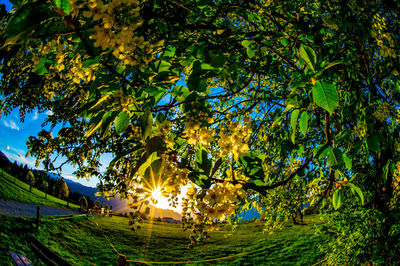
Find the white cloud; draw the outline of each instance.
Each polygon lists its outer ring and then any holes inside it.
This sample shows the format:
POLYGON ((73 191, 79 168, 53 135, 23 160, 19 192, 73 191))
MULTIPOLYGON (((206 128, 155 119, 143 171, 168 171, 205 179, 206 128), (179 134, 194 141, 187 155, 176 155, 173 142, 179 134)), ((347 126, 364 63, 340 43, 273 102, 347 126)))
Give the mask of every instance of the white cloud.
POLYGON ((37 120, 38 118, 38 112, 39 111, 35 110, 34 115, 32 119, 33 120, 37 120))
POLYGON ((35 167, 35 161, 34 159, 28 160, 26 157, 19 154, 11 153, 7 151, 3 151, 4 154, 11 160, 13 160, 23 164, 27 164, 28 166, 35 167))
POLYGON ((50 110, 49 109, 46 113, 48 116, 53 115, 53 112, 50 110))
POLYGON ((7 145, 6 148, 8 150, 10 150, 10 146, 7 145))
POLYGON ((4 126, 5 126, 14 130, 15 130, 19 131, 20 129, 17 125, 13 120, 11 120, 8 122, 5 120, 3 120, 3 122, 4 126))

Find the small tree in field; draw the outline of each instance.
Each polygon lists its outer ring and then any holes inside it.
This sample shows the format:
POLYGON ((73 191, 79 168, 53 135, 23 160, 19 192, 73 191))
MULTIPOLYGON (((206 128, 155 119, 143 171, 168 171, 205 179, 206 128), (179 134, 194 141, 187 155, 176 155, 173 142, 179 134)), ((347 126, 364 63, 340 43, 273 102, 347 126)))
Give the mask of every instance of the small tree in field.
POLYGON ((60 189, 60 194, 61 198, 65 199, 67 202, 67 206, 69 205, 68 200, 69 193, 69 189, 67 184, 64 180, 61 182, 60 189))
POLYGON ((45 197, 47 200, 48 186, 48 182, 44 181, 43 181, 42 186, 43 192, 45 193, 45 197))
POLYGON ((26 176, 27 183, 28 183, 30 187, 29 188, 30 193, 32 190, 32 186, 35 181, 35 177, 33 173, 31 173, 33 172, 29 170, 27 175, 26 176))

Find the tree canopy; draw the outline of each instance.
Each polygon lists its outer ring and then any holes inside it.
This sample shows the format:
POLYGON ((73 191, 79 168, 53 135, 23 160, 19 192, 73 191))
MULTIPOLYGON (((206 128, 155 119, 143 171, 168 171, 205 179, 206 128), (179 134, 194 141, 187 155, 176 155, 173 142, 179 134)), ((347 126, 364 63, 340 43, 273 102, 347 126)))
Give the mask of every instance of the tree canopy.
POLYGON ((148 0, 60 0, 48 1, 12 0, 15 10, 8 13, 2 10, 0 63, 2 102, 2 113, 7 113, 18 106, 22 118, 34 109, 51 111, 47 123, 60 130, 42 131, 27 142, 30 153, 49 170, 57 169, 53 154, 62 156, 66 162, 76 165, 78 177, 98 176, 101 180, 100 188, 103 192, 118 194, 139 203, 151 200, 151 190, 159 186, 175 205, 182 185, 191 185, 183 204, 183 219, 194 229, 193 244, 208 238, 206 231, 218 227, 218 221, 238 214, 253 207, 265 216, 267 230, 278 228, 301 208, 326 210, 327 225, 340 233, 327 249, 328 263, 358 263, 400 260, 393 250, 399 249, 399 152, 400 92, 399 69, 399 3, 390 0, 308 1, 253 0, 249 1, 222 0, 170 1, 148 0), (108 152, 114 156, 106 172, 99 172, 100 156, 108 152), (343 234, 350 240, 343 242, 343 234))

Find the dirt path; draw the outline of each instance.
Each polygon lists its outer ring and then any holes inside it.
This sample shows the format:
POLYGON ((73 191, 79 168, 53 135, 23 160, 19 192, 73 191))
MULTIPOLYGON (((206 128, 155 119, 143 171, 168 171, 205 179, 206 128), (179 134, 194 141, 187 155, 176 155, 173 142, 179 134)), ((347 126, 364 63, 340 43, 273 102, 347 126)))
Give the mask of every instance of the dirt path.
MULTIPOLYGON (((30 204, 13 201, 7 201, 0 199, 0 215, 17 216, 28 216, 32 217, 36 216, 37 209, 37 205, 30 204)), ((55 207, 41 206, 41 216, 58 215, 81 214, 81 212, 74 210, 59 208, 55 207)))

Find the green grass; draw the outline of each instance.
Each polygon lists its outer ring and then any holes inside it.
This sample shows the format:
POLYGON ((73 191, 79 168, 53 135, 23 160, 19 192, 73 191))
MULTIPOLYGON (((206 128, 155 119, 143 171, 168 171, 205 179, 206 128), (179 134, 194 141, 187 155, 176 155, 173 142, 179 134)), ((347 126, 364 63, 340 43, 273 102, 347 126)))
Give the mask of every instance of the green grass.
MULTIPOLYGON (((9 250, 16 251, 26 255, 30 258, 34 258, 25 241, 29 235, 35 235, 46 245, 65 259, 75 265, 89 265, 88 263, 65 247, 59 240, 61 240, 81 255, 97 265, 116 265, 119 253, 126 255, 129 260, 154 261, 164 262, 171 261, 192 261, 218 258, 255 251, 290 239, 286 243, 257 252, 224 260, 220 260, 199 264, 240 265, 311 265, 321 260, 323 256, 317 248, 319 244, 327 240, 314 236, 311 217, 306 218, 306 225, 293 225, 289 224, 281 231, 270 234, 262 234, 263 228, 262 223, 254 223, 244 224, 235 232, 221 230, 211 234, 211 238, 206 247, 197 247, 193 249, 188 249, 189 240, 188 233, 181 230, 180 225, 168 224, 163 224, 156 222, 143 224, 143 229, 136 232, 130 232, 127 218, 115 216, 111 218, 97 218, 91 217, 87 222, 83 216, 68 220, 51 221, 47 217, 38 232, 35 231, 33 223, 34 219, 0 216, 0 221, 5 230, 0 235, 0 261, 9 260, 6 253, 9 250), (111 241, 118 253, 110 245, 105 236, 111 241), (229 233, 233 234, 227 237, 229 233)), ((200 265, 193 263, 189 263, 186 265, 200 265)))
MULTIPOLYGON (((29 192, 29 185, 15 178, 2 170, 0 170, 0 198, 6 200, 11 200, 38 205, 66 208, 68 202, 47 194, 47 199, 45 199, 45 193, 35 188, 32 188, 32 192, 29 192)), ((79 206, 71 203, 69 203, 69 208, 74 209, 79 209, 79 206)))

